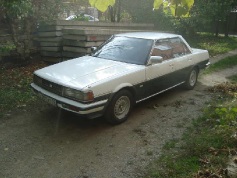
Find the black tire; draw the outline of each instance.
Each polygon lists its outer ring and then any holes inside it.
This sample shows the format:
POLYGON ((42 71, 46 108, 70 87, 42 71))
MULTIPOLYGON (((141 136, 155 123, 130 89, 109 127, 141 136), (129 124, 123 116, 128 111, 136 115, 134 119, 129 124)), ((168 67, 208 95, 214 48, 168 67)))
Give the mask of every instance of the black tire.
POLYGON ((127 90, 122 90, 115 94, 115 95, 110 102, 105 114, 105 119, 110 123, 116 125, 114 124, 119 124, 127 120, 128 117, 132 109, 133 105, 133 97, 131 93, 127 90))
POLYGON ((185 82, 185 88, 189 90, 192 90, 195 86, 197 82, 198 74, 198 70, 197 68, 193 68, 188 75, 188 76, 185 82))

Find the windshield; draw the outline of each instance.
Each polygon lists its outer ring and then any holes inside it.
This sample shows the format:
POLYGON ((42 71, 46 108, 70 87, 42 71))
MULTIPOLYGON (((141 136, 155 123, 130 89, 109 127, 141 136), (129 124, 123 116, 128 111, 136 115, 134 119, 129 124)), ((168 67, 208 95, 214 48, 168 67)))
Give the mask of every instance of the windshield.
POLYGON ((95 52, 92 56, 100 58, 102 58, 117 61, 128 63, 141 65, 145 65, 148 57, 150 53, 152 45, 153 45, 153 40, 136 38, 125 37, 115 36, 109 40, 96 51, 95 52))

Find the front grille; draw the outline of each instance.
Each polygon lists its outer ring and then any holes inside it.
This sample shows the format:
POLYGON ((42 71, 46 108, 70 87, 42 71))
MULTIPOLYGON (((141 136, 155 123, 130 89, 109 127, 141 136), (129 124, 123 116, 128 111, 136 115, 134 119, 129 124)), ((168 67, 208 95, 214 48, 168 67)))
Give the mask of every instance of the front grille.
POLYGON ((58 95, 61 96, 62 96, 63 87, 62 86, 46 80, 39 77, 35 75, 34 76, 34 83, 40 87, 48 91, 58 95))

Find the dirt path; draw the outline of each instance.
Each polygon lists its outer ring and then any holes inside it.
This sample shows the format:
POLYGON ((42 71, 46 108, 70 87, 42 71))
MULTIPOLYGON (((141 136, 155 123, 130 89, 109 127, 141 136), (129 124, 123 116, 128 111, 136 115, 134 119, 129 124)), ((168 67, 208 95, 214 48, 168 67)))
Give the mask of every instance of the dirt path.
POLYGON ((207 87, 226 80, 225 76, 228 76, 237 71, 237 67, 209 75, 201 76, 195 89, 191 91, 187 91, 180 88, 174 89, 142 103, 135 107, 128 121, 118 126, 110 126, 100 118, 95 120, 83 120, 72 114, 67 114, 60 120, 58 121, 56 109, 42 103, 23 109, 19 112, 10 115, 0 121, 0 177, 14 178, 18 177, 26 178, 28 177, 41 178, 127 178, 142 177, 144 169, 150 161, 154 160, 160 155, 162 146, 169 140, 180 138, 184 130, 190 125, 191 121, 202 114, 202 109, 211 99, 211 94, 207 92, 207 87))

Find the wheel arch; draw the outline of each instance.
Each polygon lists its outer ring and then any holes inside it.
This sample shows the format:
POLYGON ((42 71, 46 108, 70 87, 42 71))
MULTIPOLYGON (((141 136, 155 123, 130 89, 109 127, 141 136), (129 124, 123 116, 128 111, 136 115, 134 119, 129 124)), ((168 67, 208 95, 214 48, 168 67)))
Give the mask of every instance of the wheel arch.
POLYGON ((196 68, 198 73, 200 72, 200 66, 198 65, 194 65, 191 70, 195 68, 196 68))
POLYGON ((115 95, 119 92, 123 90, 127 90, 132 94, 133 98, 133 104, 135 104, 135 101, 136 91, 133 85, 129 83, 125 83, 121 84, 115 88, 111 94, 108 99, 107 105, 105 106, 105 110, 107 109, 109 104, 115 95))

